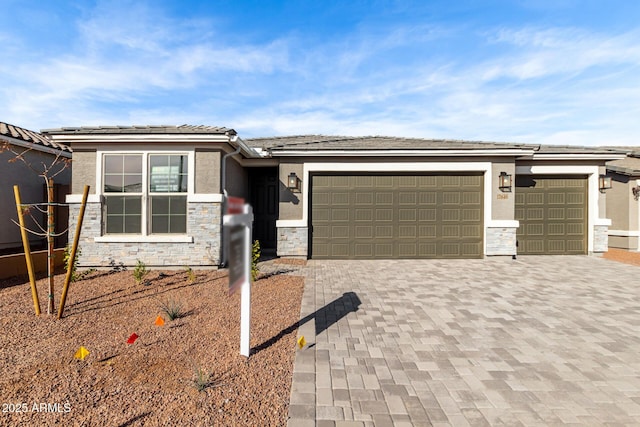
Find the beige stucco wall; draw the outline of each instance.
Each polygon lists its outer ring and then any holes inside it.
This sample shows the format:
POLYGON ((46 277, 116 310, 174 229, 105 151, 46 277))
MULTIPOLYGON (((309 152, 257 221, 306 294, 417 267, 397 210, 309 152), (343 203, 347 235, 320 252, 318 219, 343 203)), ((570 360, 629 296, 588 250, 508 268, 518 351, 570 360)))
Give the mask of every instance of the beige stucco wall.
POLYGON ((609 247, 614 248, 618 248, 632 250, 636 251, 639 250, 639 241, 638 237, 634 236, 621 236, 609 235, 608 239, 609 247))
MULTIPOLYGON (((492 196, 491 194, 492 216, 494 220, 513 220, 515 209, 513 190, 515 175, 515 162, 513 158, 475 158, 471 160, 467 158, 453 157, 431 158, 425 157, 419 158, 411 157, 392 159, 396 163, 417 162, 441 163, 454 162, 467 162, 471 164, 475 162, 493 162, 492 168, 487 179, 491 179, 492 196), (501 192, 498 188, 498 175, 503 171, 512 175, 512 193, 501 192)), ((302 200, 303 194, 289 191, 286 186, 288 175, 293 171, 301 180, 310 179, 304 176, 304 159, 296 158, 282 158, 279 167, 280 191, 279 220, 298 220, 303 218, 304 201, 302 200)), ((324 163, 385 163, 389 159, 378 157, 327 157, 317 161, 324 163)), ((402 172, 401 166, 397 171, 402 172)), ((310 183, 302 183, 307 186, 310 183)))
POLYGON ((612 180, 612 188, 606 191, 607 202, 606 211, 606 216, 612 220, 611 230, 629 230, 632 206, 630 206, 630 200, 634 200, 630 190, 629 177, 624 175, 614 173, 610 173, 612 180))
MULTIPOLYGON (((600 191, 598 202, 598 211, 599 218, 607 218, 606 213, 607 215, 607 197, 609 190, 604 191, 600 191)), ((599 176, 606 175, 607 171, 605 166, 603 165, 599 167, 599 176)))
POLYGON ((217 194, 221 192, 220 188, 221 172, 221 154, 219 150, 203 149, 195 149, 195 193, 213 194, 217 194))
POLYGON ((83 194, 85 184, 90 186, 90 194, 96 194, 96 175, 97 159, 96 150, 83 150, 79 149, 74 151, 73 156, 73 176, 71 194, 83 194))
POLYGON ((492 164, 491 177, 491 185, 492 193, 491 197, 492 209, 491 209, 493 220, 513 220, 515 213, 515 162, 511 160, 496 159, 492 164), (502 171, 512 176, 512 183, 511 192, 504 192, 499 189, 499 176, 502 171))

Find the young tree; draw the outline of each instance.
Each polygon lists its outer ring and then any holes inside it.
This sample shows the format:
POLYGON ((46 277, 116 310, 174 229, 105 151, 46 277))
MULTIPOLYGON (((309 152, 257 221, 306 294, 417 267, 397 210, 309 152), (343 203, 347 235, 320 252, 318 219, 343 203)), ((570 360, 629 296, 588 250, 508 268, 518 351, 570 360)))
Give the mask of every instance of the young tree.
MULTIPOLYGON (((27 154, 35 149, 31 148, 18 149, 8 142, 4 142, 0 148, 0 152, 9 152, 16 156, 8 160, 12 163, 20 161, 34 173, 42 178, 47 189, 47 203, 41 203, 29 204, 25 210, 23 207, 17 207, 27 213, 33 218, 33 208, 43 213, 46 213, 47 223, 46 227, 41 225, 34 217, 35 223, 39 229, 38 231, 26 229, 33 234, 46 237, 47 242, 48 260, 48 283, 49 287, 48 302, 48 315, 54 313, 54 238, 60 235, 55 233, 54 202, 54 178, 71 165, 71 159, 64 156, 62 149, 57 153, 54 158, 49 161, 29 161, 27 154)), ((19 224, 14 221, 19 227, 19 224)))

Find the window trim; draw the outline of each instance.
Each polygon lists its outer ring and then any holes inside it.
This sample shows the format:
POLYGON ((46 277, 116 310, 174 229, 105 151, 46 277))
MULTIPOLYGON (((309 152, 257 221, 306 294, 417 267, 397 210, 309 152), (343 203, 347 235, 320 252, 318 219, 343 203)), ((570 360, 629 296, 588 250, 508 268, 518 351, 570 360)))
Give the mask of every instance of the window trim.
MULTIPOLYGON (((142 155, 142 183, 143 187, 141 213, 142 217, 141 234, 107 234, 105 229, 101 229, 101 235, 94 238, 95 242, 174 242, 189 243, 193 242, 193 236, 189 235, 187 226, 187 234, 151 234, 150 229, 149 207, 148 206, 151 193, 149 189, 149 155, 186 155, 188 168, 187 183, 187 193, 174 193, 176 194, 185 195, 187 204, 194 198, 195 190, 195 148, 179 149, 122 149, 113 147, 113 149, 96 150, 97 159, 96 164, 96 190, 102 201, 101 205, 104 206, 103 198, 120 193, 108 193, 104 191, 103 179, 105 155, 142 155)), ((188 205, 187 207, 187 224, 188 226, 188 205)))

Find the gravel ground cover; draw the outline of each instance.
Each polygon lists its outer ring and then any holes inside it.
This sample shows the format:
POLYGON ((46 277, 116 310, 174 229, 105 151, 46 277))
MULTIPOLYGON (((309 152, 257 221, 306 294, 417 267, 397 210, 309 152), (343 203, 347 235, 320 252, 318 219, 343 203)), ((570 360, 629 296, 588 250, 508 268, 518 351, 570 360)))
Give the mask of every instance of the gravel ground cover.
MULTIPOLYGON (((71 284, 63 320, 46 314, 46 281, 42 279, 37 282, 43 315, 35 317, 28 280, 14 279, 0 283, 0 382, 0 426, 94 426, 180 425, 271 426, 286 425, 296 344, 296 335, 304 278, 290 273, 295 269, 280 268, 264 275, 252 285, 251 357, 247 359, 239 354, 240 294, 228 295, 227 271, 195 271, 192 277, 185 271, 153 271, 147 276, 148 284, 136 284, 131 271, 111 272, 94 272, 82 280, 71 284), (180 316, 172 321, 161 306, 180 305, 180 316), (82 345, 90 352, 83 360, 76 359, 75 354, 82 345), (164 326, 155 325, 156 316, 163 316, 164 326), (138 337, 131 345, 126 342, 135 333, 138 337)), ((56 278, 56 308, 65 276, 59 274, 56 278)))

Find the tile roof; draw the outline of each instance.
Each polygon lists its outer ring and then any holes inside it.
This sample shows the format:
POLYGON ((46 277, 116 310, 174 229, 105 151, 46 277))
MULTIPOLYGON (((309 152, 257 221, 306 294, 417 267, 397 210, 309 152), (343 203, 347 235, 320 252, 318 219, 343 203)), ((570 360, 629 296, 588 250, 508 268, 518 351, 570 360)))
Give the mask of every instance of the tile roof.
POLYGON ((628 156, 623 159, 611 161, 607 162, 606 166, 607 170, 625 175, 632 176, 640 176, 640 158, 628 156))
POLYGON ((470 149, 537 149, 538 145, 531 144, 506 143, 435 139, 406 138, 381 136, 367 136, 359 137, 347 136, 303 135, 300 136, 291 136, 243 139, 247 144, 253 147, 279 151, 292 149, 309 151, 320 150, 389 150, 410 149, 415 150, 470 149))
POLYGON ((72 127, 66 127, 42 130, 43 133, 54 135, 69 135, 78 134, 82 135, 91 134, 207 134, 236 135, 235 130, 224 127, 219 127, 199 125, 188 125, 149 125, 139 126, 135 125, 129 126, 94 126, 72 127))
POLYGON ((0 141, 2 136, 9 137, 13 139, 18 140, 52 149, 65 151, 71 153, 72 151, 70 147, 53 141, 43 134, 6 123, 0 121, 0 141))
POLYGON ((603 146, 597 147, 593 147, 570 145, 540 145, 538 153, 549 154, 615 154, 620 155, 625 154, 625 151, 615 147, 609 147, 603 146))

